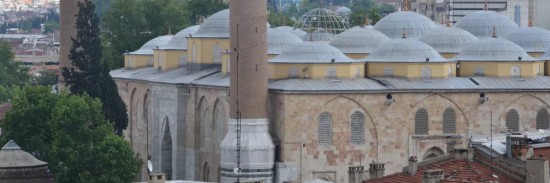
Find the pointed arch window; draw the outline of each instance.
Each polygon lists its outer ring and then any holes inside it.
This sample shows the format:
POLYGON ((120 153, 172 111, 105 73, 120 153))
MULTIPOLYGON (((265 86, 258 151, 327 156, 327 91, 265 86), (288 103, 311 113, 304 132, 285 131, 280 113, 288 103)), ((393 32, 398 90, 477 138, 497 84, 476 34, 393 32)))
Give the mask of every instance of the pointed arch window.
POLYGON ((289 78, 295 78, 299 77, 299 72, 297 68, 290 68, 288 72, 289 74, 289 78))
POLYGON ((324 113, 321 113, 318 119, 318 144, 323 144, 328 145, 332 144, 333 138, 332 129, 332 118, 331 114, 327 112, 322 112, 324 113))
POLYGON ((536 129, 549 129, 550 127, 550 115, 548 111, 544 108, 542 108, 537 112, 536 121, 536 129))
POLYGON ((431 69, 430 67, 421 67, 421 79, 431 79, 432 76, 431 69))
POLYGON ((211 119, 211 113, 209 109, 208 108, 204 111, 203 116, 204 138, 205 148, 206 146, 208 150, 209 145, 210 146, 212 138, 212 126, 210 125, 211 119))
POLYGON ((394 71, 392 67, 385 67, 383 71, 383 76, 386 77, 393 77, 394 73, 394 71))
POLYGON ((449 107, 449 108, 446 109, 443 114, 443 133, 446 134, 455 134, 456 132, 456 114, 454 110, 454 109, 449 107))
POLYGON ((351 115, 350 122, 350 143, 353 144, 364 144, 365 142, 365 118, 362 112, 356 111, 351 115))
POLYGON ((216 128, 217 142, 220 143, 222 142, 226 134, 225 129, 226 129, 225 110, 220 106, 224 104, 219 103, 220 107, 219 106, 216 110, 215 116, 216 114, 216 128))
POLYGON ((474 72, 474 76, 485 76, 484 69, 482 66, 477 65, 476 67, 475 65, 474 72))
POLYGON ((507 129, 511 130, 513 132, 518 132, 519 130, 519 116, 518 112, 514 109, 510 109, 506 114, 505 121, 507 129))
POLYGON ((427 109, 421 108, 416 112, 415 119, 415 134, 418 135, 427 135, 428 133, 428 114, 426 110, 427 109))
POLYGON ((510 73, 511 77, 517 78, 521 76, 521 70, 519 66, 515 65, 511 67, 510 73))
POLYGON ((327 69, 327 78, 337 78, 337 72, 336 68, 331 68, 327 69))

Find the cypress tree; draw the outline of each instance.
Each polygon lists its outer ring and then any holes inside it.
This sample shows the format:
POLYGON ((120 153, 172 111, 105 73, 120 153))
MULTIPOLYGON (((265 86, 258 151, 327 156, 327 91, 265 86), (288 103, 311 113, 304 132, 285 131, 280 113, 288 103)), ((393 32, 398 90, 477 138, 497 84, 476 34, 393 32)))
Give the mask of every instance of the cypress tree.
POLYGON ((62 70, 62 74, 65 79, 66 85, 73 94, 80 95, 86 93, 90 96, 101 100, 105 118, 114 124, 115 131, 118 135, 122 135, 122 130, 127 127, 128 120, 126 107, 118 93, 116 84, 109 73, 109 67, 103 59, 103 48, 101 45, 99 23, 99 19, 95 13, 95 6, 91 0, 83 0, 78 2, 79 11, 76 16, 75 26, 76 30, 76 38, 71 38, 73 43, 68 56, 74 66, 69 68, 65 67, 62 70))

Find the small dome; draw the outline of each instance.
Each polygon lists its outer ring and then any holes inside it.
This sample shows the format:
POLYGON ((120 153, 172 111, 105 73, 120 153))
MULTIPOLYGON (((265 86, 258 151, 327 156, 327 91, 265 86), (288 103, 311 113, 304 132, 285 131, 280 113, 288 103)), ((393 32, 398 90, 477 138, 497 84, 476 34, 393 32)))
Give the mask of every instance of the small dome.
POLYGON ((429 58, 429 62, 446 62, 450 61, 443 57, 434 49, 427 44, 422 42, 415 39, 393 39, 393 40, 383 43, 372 52, 367 58, 363 59, 364 61, 373 62, 426 62, 429 58))
POLYGON ((420 40, 421 41, 428 44, 440 53, 459 53, 465 48, 469 46, 475 42, 479 40, 479 39, 470 33, 462 29, 455 27, 440 27, 442 28, 435 29, 425 34, 420 40))
POLYGON ((349 17, 352 13, 352 10, 344 6, 337 8, 335 11, 336 14, 341 16, 345 18, 345 17, 349 17))
POLYGON ((374 29, 366 27, 361 26, 357 26, 350 29, 334 37, 334 40, 330 44, 335 47, 339 49, 344 53, 371 53, 376 47, 382 43, 391 40, 387 36, 380 32, 374 29))
POLYGON ((330 33, 334 34, 338 34, 348 29, 348 26, 345 20, 341 16, 336 14, 328 9, 320 8, 316 8, 307 12, 298 19, 294 25, 295 28, 301 29, 307 32, 312 32, 321 29, 323 29, 330 33))
POLYGON ((269 28, 267 33, 268 35, 268 54, 279 54, 297 44, 301 43, 302 41, 298 36, 287 31, 279 30, 273 28, 269 28))
POLYGON ((278 26, 280 27, 276 27, 275 29, 280 30, 287 31, 292 33, 300 37, 302 37, 302 36, 307 34, 307 32, 303 31, 304 30, 293 28, 295 27, 285 26, 278 26))
POLYGON ((322 41, 329 42, 333 40, 333 38, 336 35, 329 32, 328 32, 324 29, 321 28, 312 32, 302 36, 302 40, 307 41, 322 41))
POLYGON ((229 19, 229 9, 225 9, 214 14, 207 18, 204 22, 196 32, 195 37, 208 37, 225 38, 229 37, 230 32, 229 19))
POLYGON ((373 27, 377 30, 385 34, 391 38, 401 38, 404 31, 405 31, 409 38, 419 38, 425 33, 429 31, 438 27, 433 21, 423 15, 415 12, 407 11, 400 11, 389 14, 376 23, 377 24, 373 27))
POLYGON ((167 45, 170 40, 173 36, 174 35, 163 35, 165 36, 160 36, 151 40, 146 43, 139 49, 135 51, 129 53, 129 54, 136 55, 153 55, 154 53, 153 49, 159 48, 167 45))
POLYGON ((171 38, 165 46, 161 47, 161 49, 168 49, 183 50, 187 50, 187 41, 186 37, 187 37, 192 34, 193 34, 198 30, 199 26, 200 25, 196 25, 184 29, 180 31, 171 38))
POLYGON ((20 147, 12 140, 10 140, 0 151, 0 169, 11 168, 34 167, 39 166, 43 166, 47 165, 47 163, 39 160, 30 154, 24 151, 22 151, 20 147))
POLYGON ((544 52, 550 48, 550 31, 537 27, 521 27, 523 28, 518 28, 510 32, 505 38, 515 43, 523 48, 527 52, 544 52))
POLYGON ((338 49, 328 44, 321 42, 305 41, 300 43, 285 51, 279 55, 269 60, 270 63, 330 63, 334 58, 334 62, 340 63, 351 62, 358 62, 350 58, 345 55, 338 49))
POLYGON ((492 11, 478 11, 465 16, 461 20, 456 23, 455 26, 463 29, 469 32, 478 37, 491 37, 496 29, 496 36, 503 36, 510 32, 519 26, 513 22, 510 18, 502 14, 492 11))
POLYGON ((482 39, 468 47, 463 50, 455 59, 459 61, 518 61, 521 56, 521 60, 525 60, 529 61, 536 60, 525 52, 525 50, 516 44, 508 40, 501 38, 492 38, 491 37, 482 39))

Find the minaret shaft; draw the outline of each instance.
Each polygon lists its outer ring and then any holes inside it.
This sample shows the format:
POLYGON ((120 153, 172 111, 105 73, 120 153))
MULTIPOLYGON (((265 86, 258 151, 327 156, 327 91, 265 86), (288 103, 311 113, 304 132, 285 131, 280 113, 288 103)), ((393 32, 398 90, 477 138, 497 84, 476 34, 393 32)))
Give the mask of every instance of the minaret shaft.
MULTIPOLYGON (((79 10, 77 6, 78 0, 60 0, 60 40, 59 64, 60 68, 67 67, 72 67, 71 61, 68 57, 70 50, 72 46, 72 42, 71 37, 76 37, 76 31, 75 26, 76 16, 79 10)), ((59 72, 59 87, 63 89, 65 84, 63 76, 59 72)))

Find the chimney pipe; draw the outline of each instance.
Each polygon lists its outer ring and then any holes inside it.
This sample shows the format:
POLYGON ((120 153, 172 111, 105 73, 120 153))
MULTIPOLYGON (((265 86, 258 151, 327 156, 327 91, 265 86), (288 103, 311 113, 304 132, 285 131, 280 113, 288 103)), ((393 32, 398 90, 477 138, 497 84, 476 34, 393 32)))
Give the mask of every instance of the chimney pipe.
POLYGON ((424 171, 423 179, 423 183, 437 183, 444 179, 444 171, 441 169, 431 169, 424 171))
POLYGON ((383 177, 384 176, 385 168, 385 164, 383 163, 378 163, 372 162, 374 163, 370 163, 369 173, 370 175, 370 179, 374 179, 383 177))
POLYGON ((549 169, 549 161, 540 155, 537 157, 535 157, 527 159, 527 173, 526 182, 533 183, 546 183, 550 182, 549 173, 548 175, 549 169))
POLYGON ((416 156, 411 156, 408 161, 407 173, 411 176, 414 176, 417 172, 418 161, 416 156))
POLYGON ((166 175, 163 173, 151 173, 149 174, 148 183, 165 183, 166 181, 166 175))

